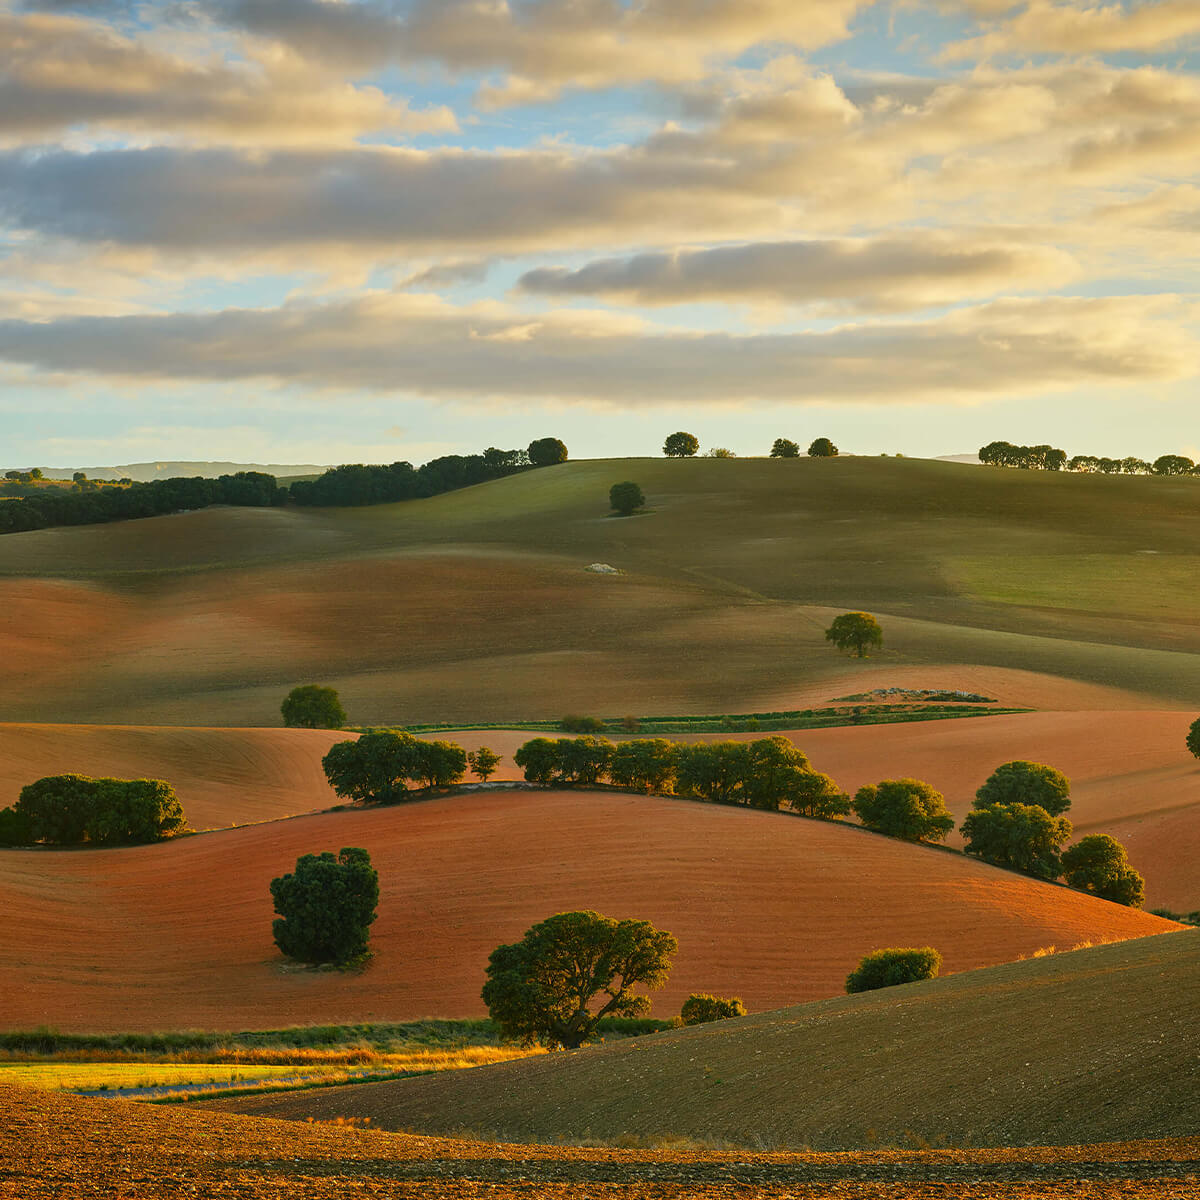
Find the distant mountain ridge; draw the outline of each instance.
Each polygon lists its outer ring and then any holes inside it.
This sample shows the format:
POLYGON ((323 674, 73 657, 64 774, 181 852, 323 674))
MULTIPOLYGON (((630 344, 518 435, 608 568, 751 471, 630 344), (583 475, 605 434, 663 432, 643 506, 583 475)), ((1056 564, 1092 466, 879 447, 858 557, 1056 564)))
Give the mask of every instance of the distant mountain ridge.
POLYGON ((43 468, 44 477, 50 479, 70 479, 76 471, 82 471, 91 479, 112 479, 129 478, 137 482, 143 482, 176 477, 195 477, 216 478, 222 475, 246 471, 260 472, 276 476, 319 475, 327 469, 325 465, 305 464, 255 464, 203 461, 159 461, 113 466, 43 468))

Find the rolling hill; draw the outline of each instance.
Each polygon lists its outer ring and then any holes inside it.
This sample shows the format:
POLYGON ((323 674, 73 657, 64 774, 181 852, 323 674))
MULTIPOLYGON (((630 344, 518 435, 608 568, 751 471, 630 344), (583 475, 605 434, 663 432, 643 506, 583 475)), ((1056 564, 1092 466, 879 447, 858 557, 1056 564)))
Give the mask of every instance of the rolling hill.
POLYGON ((433 1133, 468 1129, 512 1140, 543 1141, 674 1135, 749 1145, 850 1149, 918 1141, 950 1146, 1015 1146, 1189 1135, 1200 1125, 1200 1006, 1200 932, 1190 931, 1083 950, 616 1043, 460 1072, 312 1092, 211 1102, 228 1110, 297 1120, 369 1117, 373 1126, 433 1133))
POLYGON ((382 809, 327 813, 206 834, 158 845, 97 851, 0 850, 0 907, 19 914, 0 946, 0 1028, 54 1027, 68 1031, 264 1028, 289 1024, 483 1015, 479 992, 489 951, 553 912, 578 908, 647 919, 677 935, 681 945, 669 986, 655 996, 655 1012, 669 1017, 692 990, 739 994, 754 1011, 839 994, 846 975, 864 953, 883 945, 933 944, 943 952, 947 972, 1004 962, 1046 946, 1142 936, 1176 927, 1155 917, 934 849, 901 843, 849 826, 677 800, 593 792, 511 791, 459 796, 382 809), (271 940, 270 879, 291 869, 299 855, 347 846, 367 847, 380 874, 381 904, 371 941, 377 958, 360 974, 294 969, 281 960, 271 940))

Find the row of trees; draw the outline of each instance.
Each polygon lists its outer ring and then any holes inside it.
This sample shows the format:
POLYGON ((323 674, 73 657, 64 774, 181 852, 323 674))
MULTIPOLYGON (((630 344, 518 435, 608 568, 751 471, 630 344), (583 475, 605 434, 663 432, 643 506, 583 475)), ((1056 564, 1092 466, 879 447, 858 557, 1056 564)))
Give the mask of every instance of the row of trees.
POLYGON ((1128 474, 1151 474, 1161 476, 1197 474, 1200 470, 1190 458, 1172 454, 1162 455, 1150 463, 1134 456, 1116 459, 1091 455, 1076 455, 1068 458, 1065 451, 1047 445, 1029 446, 1015 445, 1005 441, 993 441, 979 450, 978 455, 981 462, 991 465, 1058 471, 1063 469, 1083 473, 1128 474))
MULTIPOLYGON (((663 446, 663 454, 668 457, 694 457, 698 453, 700 445, 698 438, 686 431, 679 431, 667 436, 663 446)), ((795 458, 800 456, 800 445, 794 441, 786 438, 777 438, 770 451, 771 458, 795 458)), ((833 457, 838 455, 838 449, 831 440, 825 437, 816 438, 810 445, 807 452, 810 457, 833 457)), ((735 457, 731 452, 723 448, 716 448, 708 453, 713 457, 735 457)))
POLYGON ((447 741, 418 739, 405 732, 383 730, 365 733, 358 738, 337 743, 323 756, 322 765, 327 779, 337 796, 359 803, 393 803, 402 800, 412 785, 422 788, 450 786, 461 781, 468 767, 481 780, 486 781, 496 770, 500 757, 485 746, 468 754, 461 746, 447 741))
POLYGON ((417 468, 405 461, 384 465, 347 464, 332 468, 314 480, 299 480, 291 485, 290 498, 295 504, 318 506, 359 506, 424 498, 514 474, 535 467, 553 465, 567 460, 568 449, 560 439, 547 437, 535 440, 525 449, 504 450, 492 447, 478 454, 444 456, 430 461, 417 468))
POLYGON ((98 778, 72 774, 44 777, 24 787, 15 805, 0 812, 0 845, 26 845, 40 842, 55 845, 114 845, 156 842, 175 836, 187 828, 182 806, 170 785, 163 780, 98 778))
POLYGON ((0 533, 18 532, 56 526, 81 525, 147 517, 185 510, 199 509, 218 504, 261 507, 283 504, 287 497, 287 490, 278 488, 274 476, 259 472, 241 472, 212 479, 200 477, 157 480, 120 487, 104 487, 94 491, 70 491, 58 488, 45 488, 25 497, 0 501, 0 533))

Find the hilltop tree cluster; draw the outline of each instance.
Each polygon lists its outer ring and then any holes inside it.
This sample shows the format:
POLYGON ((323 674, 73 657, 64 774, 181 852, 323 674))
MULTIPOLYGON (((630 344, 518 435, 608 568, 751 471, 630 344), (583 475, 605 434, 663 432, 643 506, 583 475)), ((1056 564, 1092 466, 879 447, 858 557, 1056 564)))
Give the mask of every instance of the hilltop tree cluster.
POLYGON ((1166 476, 1197 474, 1200 470, 1190 458, 1173 454, 1162 455, 1151 463, 1133 456, 1117 459, 1087 455, 1076 455, 1068 458, 1065 451, 1047 445, 1029 446, 1014 445, 1005 441, 995 441, 981 448, 977 454, 981 462, 990 465, 1057 471, 1064 469, 1080 473, 1131 474, 1166 476))
POLYGON ((0 844, 113 845, 148 843, 168 839, 187 829, 182 806, 170 785, 163 780, 99 778, 73 774, 44 777, 22 788, 16 804, 0 813, 0 844))
MULTIPOLYGON (((700 443, 697 437, 685 430, 668 435, 663 446, 663 454, 668 457, 694 457, 699 451, 700 443)), ((781 437, 774 441, 769 454, 773 458, 798 458, 800 454, 799 444, 791 439, 781 437)), ((840 452, 829 438, 819 437, 810 444, 807 453, 811 457, 836 457, 840 452)), ((708 457, 725 458, 735 457, 732 451, 723 447, 715 447, 708 452, 708 457)))
POLYGON ((357 739, 335 743, 321 760, 327 780, 338 796, 360 803, 394 803, 403 799, 411 784, 426 788, 450 786, 461 781, 468 767, 468 756, 461 746, 445 741, 417 739, 408 733, 384 730, 365 733, 357 739))

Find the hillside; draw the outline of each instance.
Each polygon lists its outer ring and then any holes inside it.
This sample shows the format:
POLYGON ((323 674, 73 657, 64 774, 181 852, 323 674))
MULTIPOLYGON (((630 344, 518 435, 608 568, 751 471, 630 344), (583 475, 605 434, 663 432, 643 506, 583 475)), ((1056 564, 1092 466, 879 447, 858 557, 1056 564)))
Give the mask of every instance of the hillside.
POLYGON ((724 1138, 743 1144, 853 1148, 923 1139, 938 1146, 1017 1146, 1191 1134, 1200 1124, 1200 1006, 1200 933, 1192 931, 1093 948, 639 1039, 455 1073, 285 1096, 248 1097, 220 1105, 241 1112, 295 1119, 369 1116, 374 1127, 432 1132, 468 1129, 516 1140, 611 1139, 630 1134, 724 1138))
POLYGON ((514 791, 445 798, 384 809, 327 813, 217 832, 159 845, 96 851, 0 851, 0 908, 21 914, 0 945, 0 976, 16 982, 0 992, 0 1028, 54 1027, 64 1030, 240 1029, 303 1023, 484 1015, 479 994, 489 951, 553 912, 581 908, 647 919, 675 934, 682 945, 668 986, 654 996, 655 1013, 670 1017, 692 990, 739 994, 753 1011, 837 994, 861 955, 882 945, 935 944, 952 972, 1007 961, 1046 946, 1135 937, 1176 927, 1158 918, 937 850, 900 843, 853 827, 684 801, 603 793, 514 791), (361 975, 289 969, 272 944, 269 879, 291 869, 299 855, 345 846, 368 847, 380 875, 381 903, 371 939, 376 958, 361 975))
POLYGON ((753 711, 827 683, 835 693, 856 690, 878 671, 901 671, 920 686, 920 673, 960 666, 1036 672, 1139 695, 1139 707, 1200 707, 1200 616, 1195 607, 1200 486, 1195 479, 1058 475, 914 460, 848 458, 832 460, 591 460, 526 473, 424 501, 342 510, 213 510, 97 527, 42 530, 0 538, 0 650, 15 675, 40 685, 0 695, 0 718, 15 720, 262 725, 274 722, 280 695, 296 683, 320 680, 338 687, 354 718, 365 723, 558 716, 562 712, 753 711), (879 614, 887 634, 883 654, 861 663, 839 656, 822 638, 832 611, 863 607, 879 614), (607 486, 624 477, 641 482, 651 511, 627 520, 607 516, 607 486), (597 577, 583 568, 607 561, 625 574, 597 577))

